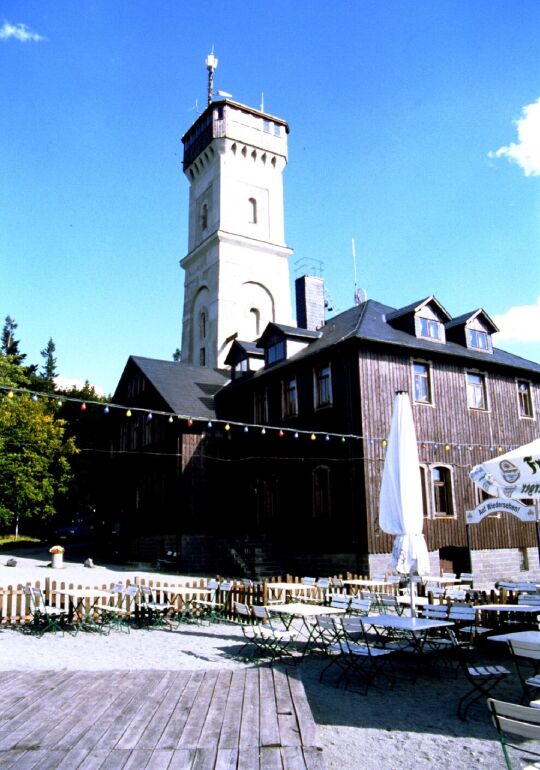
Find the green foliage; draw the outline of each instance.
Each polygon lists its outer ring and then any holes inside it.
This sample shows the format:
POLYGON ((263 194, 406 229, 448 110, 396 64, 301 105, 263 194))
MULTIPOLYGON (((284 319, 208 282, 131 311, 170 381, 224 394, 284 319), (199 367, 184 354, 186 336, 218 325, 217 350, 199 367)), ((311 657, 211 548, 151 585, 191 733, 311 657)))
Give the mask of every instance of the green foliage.
POLYGON ((41 352, 44 362, 40 375, 41 378, 44 382, 45 389, 51 392, 55 390, 54 380, 57 373, 57 367, 56 369, 57 360, 54 355, 56 348, 54 341, 50 338, 45 348, 41 352))
POLYGON ((11 394, 0 390, 0 527, 5 528, 23 519, 49 518, 54 514, 57 497, 66 493, 71 479, 70 458, 78 451, 72 438, 65 439, 65 422, 54 417, 54 407, 45 398, 35 401, 26 394, 11 394))

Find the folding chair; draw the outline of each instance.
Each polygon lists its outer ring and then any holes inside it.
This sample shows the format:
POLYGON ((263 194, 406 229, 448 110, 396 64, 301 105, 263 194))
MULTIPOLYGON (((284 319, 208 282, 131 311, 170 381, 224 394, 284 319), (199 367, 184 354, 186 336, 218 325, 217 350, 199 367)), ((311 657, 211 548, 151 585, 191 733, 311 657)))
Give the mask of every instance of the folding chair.
POLYGON ((337 631, 335 641, 328 644, 326 651, 330 659, 328 664, 320 673, 319 681, 323 682, 325 673, 335 664, 339 669, 340 674, 336 683, 338 688, 343 680, 348 690, 352 681, 358 680, 364 685, 363 694, 367 694, 370 685, 374 684, 377 678, 383 678, 389 688, 393 688, 394 684, 393 678, 383 667, 396 650, 378 647, 373 644, 365 630, 362 618, 358 616, 350 616, 334 621, 337 631))
POLYGON ((329 606, 336 608, 343 609, 346 611, 349 609, 351 598, 348 594, 335 594, 331 596, 329 606))
POLYGON ((493 723, 496 727, 507 770, 517 769, 517 765, 513 765, 511 752, 519 752, 525 755, 526 762, 532 760, 533 764, 523 770, 532 770, 540 767, 540 762, 536 762, 533 758, 540 758, 538 747, 540 740, 540 709, 488 698, 487 703, 491 713, 493 723), (529 744, 515 741, 517 738, 536 742, 536 750, 529 744))
POLYGON ((129 615, 129 611, 124 605, 127 599, 127 596, 122 582, 117 582, 113 587, 111 593, 112 595, 110 604, 104 604, 99 606, 99 611, 102 621, 107 627, 125 631, 129 633, 130 629, 128 622, 129 615))
MULTIPOLYGON (((217 595, 220 584, 218 580, 213 579, 208 581, 207 586, 206 586, 211 592, 208 599, 204 598, 199 598, 194 601, 193 605, 197 612, 199 619, 207 618, 210 621, 217 621, 220 613, 219 611, 222 606, 218 604, 217 595)), ((188 613, 186 609, 180 613, 179 623, 188 613)))
POLYGON ((33 618, 33 623, 32 632, 41 637, 47 631, 64 633, 64 626, 68 615, 67 611, 61 608, 48 604, 44 593, 41 588, 26 586, 22 586, 23 592, 31 598, 31 602, 33 618))
POLYGON ((536 695, 535 691, 540 689, 540 644, 535 642, 528 642, 515 640, 508 640, 508 645, 523 689, 522 702, 529 700, 536 695))
POLYGON ((450 621, 454 622, 458 643, 467 643, 474 647, 481 636, 485 634, 490 633, 492 629, 478 625, 478 610, 472 606, 460 604, 452 604, 449 609, 448 618, 450 621))
POLYGON ((171 628, 171 622, 170 615, 173 609, 170 603, 157 601, 152 590, 149 586, 139 585, 139 598, 140 596, 139 608, 141 615, 141 623, 149 627, 166 627, 171 628))
POLYGON ((255 633, 255 643, 258 644, 260 655, 270 657, 271 661, 278 660, 291 660, 295 663, 294 652, 294 644, 297 640, 298 634, 294 631, 280 627, 272 617, 266 606, 260 605, 252 605, 252 611, 256 624, 254 627, 255 633))
POLYGON ((474 583, 474 578, 473 573, 463 572, 460 575, 460 580, 461 584, 468 584, 472 590, 474 583))
POLYGON ((372 604, 371 599, 365 599, 356 597, 352 597, 350 601, 348 609, 349 613, 351 614, 364 616, 369 614, 372 604))
POLYGON ((507 668, 501 665, 471 665, 468 656, 468 652, 462 648, 457 648, 457 653, 460 666, 468 682, 472 685, 471 689, 467 690, 458 702, 457 715, 462 721, 466 721, 470 708, 485 697, 488 697, 492 690, 511 673, 507 668))
POLYGON ((397 597, 392 594, 377 593, 377 603, 381 613, 391 613, 401 615, 403 611, 404 607, 397 601, 397 597))

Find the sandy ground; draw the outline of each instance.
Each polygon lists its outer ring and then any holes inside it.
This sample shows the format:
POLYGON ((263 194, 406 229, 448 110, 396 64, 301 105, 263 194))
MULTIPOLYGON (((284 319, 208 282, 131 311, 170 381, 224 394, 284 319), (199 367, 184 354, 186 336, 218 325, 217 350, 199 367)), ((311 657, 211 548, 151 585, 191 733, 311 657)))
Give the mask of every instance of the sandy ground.
MULTIPOLYGON (((422 770, 434 768, 465 770, 473 768, 505 768, 501 750, 484 703, 475 709, 465 724, 456 717, 457 700, 468 687, 463 675, 447 671, 421 676, 413 683, 409 672, 399 669, 395 689, 389 690, 382 682, 371 688, 367 695, 336 688, 330 684, 319 684, 318 678, 323 662, 319 659, 305 661, 298 666, 323 743, 325 760, 330 770, 422 770)), ((242 630, 233 623, 195 624, 189 623, 172 630, 132 630, 128 633, 116 631, 107 636, 93 633, 80 633, 75 636, 51 634, 38 638, 8 628, 0 631, 0 671, 59 669, 105 670, 225 668, 253 665, 250 660, 239 659, 237 654, 243 642, 242 630)), ((16 554, 17 567, 5 568, 8 555, 0 554, 0 585, 15 584, 40 579, 51 572, 47 560, 31 559, 16 554)), ((124 571, 114 567, 99 566, 90 571, 79 564, 67 564, 60 579, 87 585, 99 585, 112 582, 117 578, 151 573, 124 571)), ((520 693, 517 677, 511 676, 498 692, 503 699, 518 701, 520 693)), ((496 647, 493 660, 504 659, 506 650, 496 647)), ((179 580, 179 576, 170 576, 171 582, 179 580)), ((166 575, 152 575, 164 580, 166 575)))

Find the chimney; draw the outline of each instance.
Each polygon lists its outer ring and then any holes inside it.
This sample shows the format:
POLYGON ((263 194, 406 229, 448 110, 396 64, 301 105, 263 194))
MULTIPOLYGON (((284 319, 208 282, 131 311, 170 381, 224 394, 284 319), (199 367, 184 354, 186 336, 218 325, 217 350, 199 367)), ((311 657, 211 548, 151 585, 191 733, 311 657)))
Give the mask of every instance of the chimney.
POLYGON ((297 321, 297 327, 315 331, 321 328, 325 322, 325 313, 324 280, 319 276, 305 276, 298 277, 295 281, 296 307, 297 321))

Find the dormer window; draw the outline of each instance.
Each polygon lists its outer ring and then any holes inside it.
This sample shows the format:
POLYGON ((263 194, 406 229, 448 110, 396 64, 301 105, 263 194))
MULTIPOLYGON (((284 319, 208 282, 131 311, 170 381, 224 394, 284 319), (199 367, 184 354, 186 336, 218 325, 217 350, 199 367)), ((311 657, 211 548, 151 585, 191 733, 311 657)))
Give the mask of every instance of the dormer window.
POLYGON ((271 343, 266 350, 266 364, 269 365, 285 359, 286 357, 286 349, 285 340, 281 339, 274 339, 271 343))
POLYGON ((430 339, 441 340, 442 336, 441 332, 442 328, 442 325, 439 321, 423 317, 419 317, 420 331, 420 336, 430 339))
POLYGON ((483 350, 488 350, 488 336, 486 332, 474 329, 468 329, 468 336, 469 346, 476 349, 483 350))

